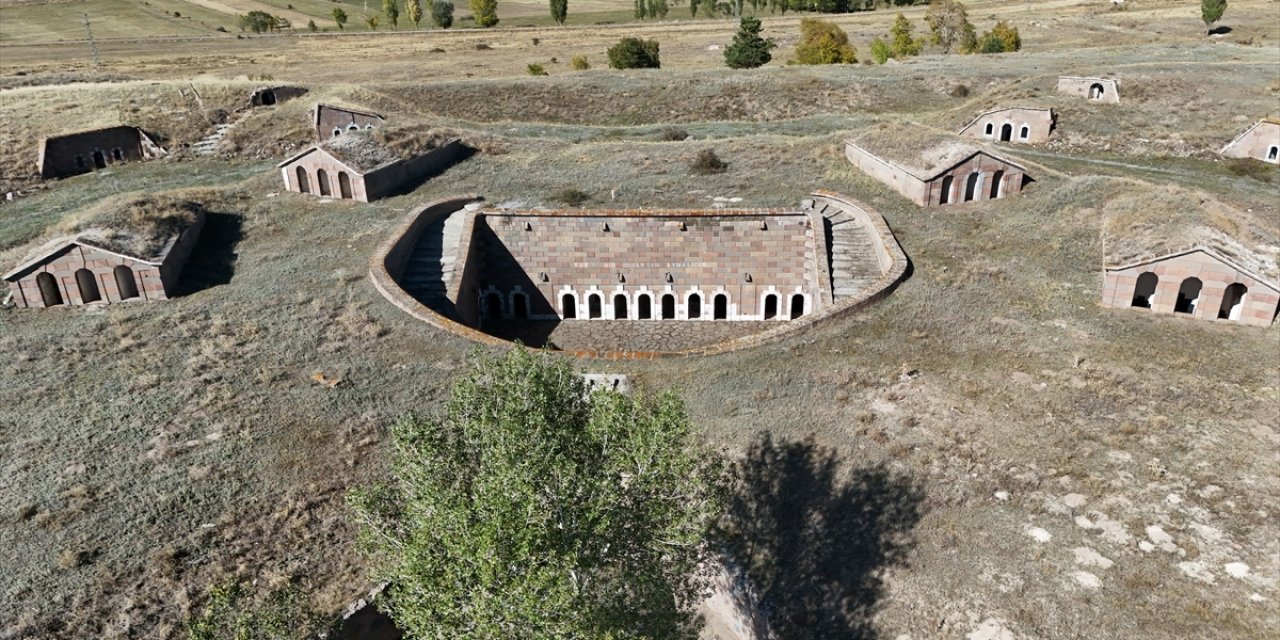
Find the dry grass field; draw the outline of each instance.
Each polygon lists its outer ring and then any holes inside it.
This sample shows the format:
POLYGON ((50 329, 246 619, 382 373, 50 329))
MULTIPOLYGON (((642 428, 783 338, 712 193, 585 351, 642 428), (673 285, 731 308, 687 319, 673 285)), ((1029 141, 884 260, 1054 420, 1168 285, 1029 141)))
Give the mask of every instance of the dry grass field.
MULTIPOLYGON (((1224 21, 1234 32, 1208 39, 1190 3, 1131 0, 1128 6, 1066 1, 970 3, 979 30, 1006 16, 1022 29, 1025 51, 994 57, 927 55, 900 65, 786 68, 797 30, 793 17, 765 20, 782 47, 764 69, 729 72, 709 46, 730 40, 730 21, 498 31, 235 39, 224 35, 161 44, 141 38, 100 43, 100 71, 81 44, 18 44, 11 17, 47 4, 0 2, 0 188, 24 194, 0 206, 0 267, 9 268, 33 239, 115 193, 210 189, 208 226, 177 298, 163 304, 0 312, 0 638, 182 638, 184 620, 204 606, 209 587, 235 578, 250 586, 250 609, 283 592, 301 595, 305 609, 329 617, 369 588, 343 496, 384 472, 386 424, 408 410, 433 411, 466 360, 469 343, 415 321, 382 299, 366 279, 368 257, 405 213, 423 202, 464 191, 524 207, 551 206, 562 188, 582 189, 597 207, 706 207, 717 197, 741 197, 743 206, 788 206, 820 187, 862 199, 883 213, 913 263, 909 277, 886 301, 864 312, 767 346, 720 356, 631 363, 580 362, 584 370, 628 373, 640 384, 678 388, 708 445, 758 464, 759 482, 748 496, 768 514, 760 557, 746 559, 779 639, 1133 640, 1266 638, 1280 626, 1280 543, 1275 498, 1280 492, 1280 324, 1265 329, 1100 308, 1101 201, 1115 177, 1197 189, 1280 227, 1279 169, 1222 162, 1214 153, 1253 120, 1280 111, 1280 2, 1233 1, 1224 21), (984 108, 1013 102, 1059 109, 1059 129, 1046 147, 1009 149, 1037 178, 1018 198, 925 211, 848 166, 838 142, 878 119, 954 130, 984 108), (365 205, 282 194, 274 163, 310 142, 307 113, 316 101, 343 102, 458 132, 481 152, 410 194, 365 205), (173 156, 47 184, 34 180, 37 138, 122 121, 156 131, 173 156), (182 149, 237 113, 262 74, 310 87, 308 96, 240 119, 216 157, 198 159, 182 149), (568 72, 568 58, 585 53, 600 68, 606 46, 632 32, 661 40, 664 70, 568 72), (1087 105, 1053 93, 1058 74, 1121 76, 1123 104, 1087 105), (687 165, 704 148, 730 163, 724 174, 692 176, 687 165), (526 63, 547 62, 551 77, 525 77, 526 63), (693 139, 664 143, 669 127, 693 139)), ((889 27, 892 12, 837 16, 859 48, 889 27)))

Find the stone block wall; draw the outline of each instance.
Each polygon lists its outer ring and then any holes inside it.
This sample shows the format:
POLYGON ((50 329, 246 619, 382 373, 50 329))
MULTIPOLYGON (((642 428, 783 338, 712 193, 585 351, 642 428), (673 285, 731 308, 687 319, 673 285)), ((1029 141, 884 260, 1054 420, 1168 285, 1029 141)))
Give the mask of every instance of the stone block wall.
POLYGON ((1179 293, 1188 278, 1200 279, 1201 287, 1191 313, 1177 312, 1206 320, 1229 320, 1257 326, 1267 326, 1272 323, 1280 306, 1280 293, 1266 284, 1203 251, 1192 251, 1146 264, 1120 269, 1107 269, 1104 278, 1102 305, 1109 307, 1133 308, 1161 313, 1174 313, 1179 307, 1179 293), (1237 306, 1235 296, 1224 304, 1228 288, 1235 284, 1243 285, 1246 289, 1237 306), (1139 289, 1140 278, 1146 273, 1155 274, 1154 288, 1150 288, 1151 275, 1144 280, 1144 289, 1139 289), (1135 307, 1135 295, 1145 299, 1135 307))
POLYGON ((926 185, 924 181, 896 165, 882 159, 852 142, 846 142, 846 157, 856 167, 873 178, 889 186, 920 206, 926 206, 928 202, 926 185))
POLYGON ((1119 81, 1115 79, 1092 77, 1079 77, 1063 76, 1058 79, 1057 88, 1058 93, 1086 98, 1092 101, 1113 104, 1120 103, 1119 81))
POLYGON ((1016 143, 1035 144, 1046 142, 1049 138, 1054 125, 1053 113, 1046 109, 1010 108, 990 112, 982 115, 960 131, 959 135, 993 141, 1004 141, 1016 143))
POLYGON ((380 116, 321 104, 317 105, 314 121, 318 141, 326 141, 343 134, 354 128, 360 130, 375 128, 381 125, 385 121, 380 116), (335 130, 340 133, 335 136, 335 130))
POLYGON ((319 196, 332 197, 340 199, 352 199, 363 202, 369 202, 364 177, 347 167, 323 151, 314 151, 281 168, 286 190, 319 196), (342 175, 346 175, 350 190, 344 194, 342 187, 342 175), (299 167, 303 170, 306 182, 305 189, 298 173, 299 167))
POLYGON ((979 153, 962 163, 931 179, 927 183, 922 202, 916 202, 924 206, 935 206, 1000 198, 1020 193, 1024 180, 1024 170, 983 153, 979 153), (977 174, 972 200, 967 200, 968 190, 968 182, 973 174, 977 174), (947 197, 943 203, 944 193, 947 197))
POLYGON ((38 161, 42 179, 47 179, 73 176, 108 167, 117 163, 142 160, 147 157, 144 148, 142 131, 132 126, 120 126, 49 138, 41 141, 38 161))
POLYGON ((426 176, 443 170, 459 159, 462 154, 463 146, 459 140, 453 140, 441 146, 411 160, 395 163, 365 175, 363 181, 364 202, 396 194, 407 184, 421 179, 426 176))
POLYGON ((716 296, 727 296, 724 320, 762 320, 765 295, 778 295, 775 319, 785 319, 792 295, 802 295, 806 315, 820 307, 822 301, 815 293, 816 263, 808 236, 814 232, 808 215, 773 210, 647 215, 642 212, 486 212, 478 216, 472 241, 479 253, 466 262, 467 270, 478 270, 474 277, 482 312, 489 318, 500 314, 487 305, 495 293, 502 304, 501 317, 513 317, 520 295, 524 295, 529 318, 563 318, 566 312, 565 296, 572 298, 575 318, 590 319, 596 307, 602 319, 638 319, 647 297, 650 319, 662 318, 664 296, 674 296, 675 319, 716 319, 716 296))
POLYGON ((1251 128, 1223 149, 1222 155, 1235 158, 1252 158, 1275 164, 1280 164, 1280 123, 1267 121, 1261 121, 1251 128))

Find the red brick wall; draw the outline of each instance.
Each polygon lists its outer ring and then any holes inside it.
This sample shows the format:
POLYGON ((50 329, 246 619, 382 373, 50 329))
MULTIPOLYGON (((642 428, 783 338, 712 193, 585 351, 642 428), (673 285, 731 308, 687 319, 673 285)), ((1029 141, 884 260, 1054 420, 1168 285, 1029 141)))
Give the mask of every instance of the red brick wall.
POLYGON ((112 303, 123 301, 115 279, 114 268, 121 265, 132 268, 139 295, 135 301, 161 300, 168 297, 158 266, 120 256, 81 245, 73 245, 23 277, 8 284, 18 307, 45 307, 37 281, 39 274, 49 272, 55 279, 64 304, 75 306, 85 304, 76 277, 76 271, 87 268, 93 275, 101 297, 101 302, 112 303))
POLYGON ((566 292, 575 295, 578 318, 588 317, 588 298, 594 291, 601 297, 603 317, 613 319, 615 295, 626 295, 628 316, 635 319, 641 295, 650 294, 654 318, 661 315, 661 295, 670 292, 677 297, 677 318, 687 318, 690 293, 701 294, 702 318, 712 320, 714 295, 721 293, 728 295, 728 319, 761 319, 763 297, 770 291, 779 294, 779 317, 786 314, 791 294, 798 292, 806 296, 806 314, 822 303, 816 294, 816 270, 809 216, 771 211, 679 216, 588 215, 486 212, 476 223, 475 237, 480 246, 477 258, 465 268, 480 270, 474 279, 482 302, 490 290, 499 294, 508 317, 517 288, 529 297, 531 315, 553 317, 561 313, 561 298, 566 292))
POLYGON ((319 171, 324 170, 329 187, 329 197, 340 198, 340 173, 347 173, 351 184, 351 198, 363 202, 368 202, 364 178, 323 152, 315 151, 304 156, 282 168, 282 177, 287 191, 302 192, 297 173, 297 168, 302 167, 306 173, 310 195, 322 195, 319 171))
MULTIPOLYGON (((1259 326, 1269 326, 1275 317, 1280 300, 1280 294, 1246 274, 1202 251, 1196 251, 1184 255, 1172 257, 1152 264, 1120 270, 1109 270, 1105 273, 1102 305, 1109 307, 1131 308, 1138 279, 1144 272, 1153 272, 1158 278, 1158 283, 1149 311, 1164 313, 1174 313, 1179 290, 1184 280, 1193 277, 1200 279, 1203 284, 1192 317, 1208 320, 1217 320, 1225 293, 1230 284, 1239 283, 1248 288, 1239 313, 1238 322, 1259 326)), ((1142 312, 1149 309, 1138 307, 1142 312)))
POLYGON ((335 137, 333 133, 334 129, 338 129, 345 134, 351 125, 355 125, 358 129, 363 130, 370 127, 376 128, 383 123, 383 119, 323 105, 316 106, 319 111, 316 127, 317 138, 321 141, 326 141, 335 137))
POLYGON ((941 204, 945 177, 950 175, 953 179, 950 191, 951 195, 947 204, 964 202, 966 183, 970 175, 977 171, 980 175, 980 184, 974 195, 973 201, 992 199, 992 182, 996 172, 1003 171, 1002 184, 998 197, 1003 197, 1020 193, 1024 177, 1021 169, 980 153, 967 161, 930 180, 926 185, 927 189, 924 198, 923 206, 937 206, 941 204))

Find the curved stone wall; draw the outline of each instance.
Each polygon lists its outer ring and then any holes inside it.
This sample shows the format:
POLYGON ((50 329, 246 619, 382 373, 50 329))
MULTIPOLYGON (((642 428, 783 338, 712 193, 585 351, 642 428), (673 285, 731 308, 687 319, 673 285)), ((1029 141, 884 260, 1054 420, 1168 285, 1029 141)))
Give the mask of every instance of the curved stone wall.
POLYGON ((487 345, 511 345, 501 334, 523 339, 526 335, 512 329, 543 327, 542 338, 557 327, 572 326, 573 343, 558 348, 575 356, 614 359, 645 359, 671 355, 708 355, 764 344, 873 303, 887 295, 906 274, 908 260, 880 214, 836 193, 819 191, 795 209, 752 210, 518 211, 481 209, 474 194, 438 200, 412 211, 373 257, 370 274, 375 287, 398 307, 434 326, 487 345), (623 341, 634 348, 594 348, 592 336, 616 337, 619 332, 638 334, 623 341), (680 332, 696 330, 703 344, 681 341, 680 332))

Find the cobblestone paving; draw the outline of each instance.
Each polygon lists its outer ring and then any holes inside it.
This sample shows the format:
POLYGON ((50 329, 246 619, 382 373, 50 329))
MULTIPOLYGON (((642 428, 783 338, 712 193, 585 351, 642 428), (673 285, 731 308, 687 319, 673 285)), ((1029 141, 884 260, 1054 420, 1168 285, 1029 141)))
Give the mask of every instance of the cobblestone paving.
POLYGON ((675 351, 712 345, 730 339, 754 334, 779 325, 779 321, 756 321, 588 320, 567 320, 563 321, 486 321, 481 329, 488 333, 509 340, 518 340, 529 346, 542 346, 549 343, 562 350, 632 351, 675 351))

